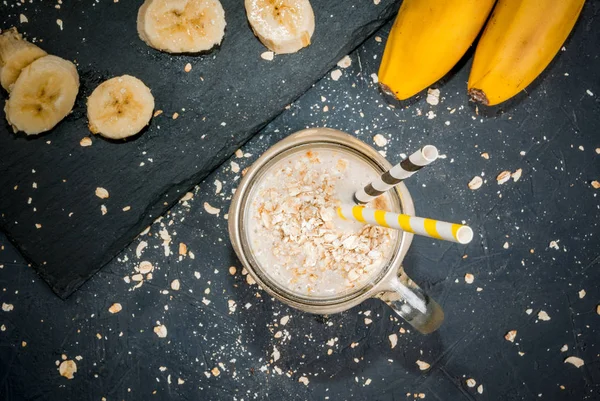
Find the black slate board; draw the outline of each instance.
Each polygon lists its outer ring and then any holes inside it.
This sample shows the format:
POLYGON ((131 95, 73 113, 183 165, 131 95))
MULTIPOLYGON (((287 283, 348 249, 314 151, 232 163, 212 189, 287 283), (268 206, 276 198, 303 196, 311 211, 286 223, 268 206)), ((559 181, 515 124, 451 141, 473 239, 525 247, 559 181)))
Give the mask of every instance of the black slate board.
POLYGON ((67 2, 57 9, 49 2, 21 5, 0 5, 0 13, 7 16, 5 26, 17 25, 29 38, 36 38, 47 52, 77 61, 81 82, 80 94, 72 114, 46 136, 33 138, 15 135, 0 114, 0 226, 59 296, 67 297, 126 245, 145 227, 172 205, 189 187, 203 178, 261 127, 306 90, 335 63, 386 21, 397 9, 397 1, 385 0, 378 5, 362 0, 342 1, 312 0, 317 22, 312 45, 298 54, 278 56, 271 62, 260 59, 260 54, 266 50, 251 33, 241 1, 223 0, 227 22, 226 35, 220 48, 209 54, 195 57, 163 54, 148 47, 137 37, 135 22, 140 2, 103 0, 99 2, 67 2), (80 139, 87 135, 85 99, 101 81, 122 74, 131 74, 143 80, 153 90, 156 106, 165 112, 153 120, 144 134, 124 143, 111 142, 98 137, 93 139, 93 146, 84 148, 79 145, 80 139), (103 202, 93 194, 97 186, 109 190, 110 198, 103 202), (27 24, 18 24, 21 12, 30 20, 27 24), (183 69, 187 62, 193 63, 193 70, 186 74, 183 69), (100 208, 103 203, 109 212, 102 216, 100 208), (56 22, 57 18, 63 21, 63 31, 56 22), (180 115, 176 121, 170 117, 176 112, 180 115), (124 206, 131 206, 131 211, 122 212, 124 206))

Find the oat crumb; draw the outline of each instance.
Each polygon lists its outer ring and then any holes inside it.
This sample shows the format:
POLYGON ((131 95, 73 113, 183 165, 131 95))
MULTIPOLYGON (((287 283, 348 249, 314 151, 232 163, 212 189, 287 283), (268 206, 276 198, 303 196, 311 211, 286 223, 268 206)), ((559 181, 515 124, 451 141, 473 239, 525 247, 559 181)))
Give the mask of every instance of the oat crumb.
POLYGON ((547 321, 551 320, 550 316, 545 311, 541 310, 538 314, 537 316, 539 320, 546 321, 547 321))
POLYGON ((184 71, 187 73, 191 71, 192 70, 192 66, 191 63, 187 63, 184 68, 184 71))
POLYGON ((578 368, 579 368, 584 365, 584 361, 580 358, 575 356, 568 356, 564 361, 564 363, 569 363, 573 365, 578 368))
POLYGON ((108 309, 108 310, 111 314, 115 314, 121 311, 122 309, 122 305, 119 303, 113 303, 108 309))
POLYGON ((70 380, 74 378, 74 375, 77 371, 77 366, 74 360, 63 360, 60 364, 58 369, 60 374, 60 375, 70 380))
POLYGON ((517 334, 517 330, 510 330, 512 331, 508 331, 504 337, 507 341, 512 342, 514 342, 515 339, 517 334))
POLYGON ((471 378, 467 379, 466 382, 467 386, 472 388, 476 386, 476 384, 477 384, 475 379, 471 378))
POLYGON ((474 281, 474 275, 470 273, 466 273, 468 274, 465 274, 464 279, 467 284, 472 284, 474 281))
POLYGON ((426 362, 419 360, 417 360, 416 363, 421 371, 422 371, 426 370, 430 368, 430 364, 426 362))
POLYGON ((472 180, 468 183, 468 187, 472 190, 475 190, 480 189, 483 183, 483 179, 481 177, 477 176, 476 176, 471 179, 472 180))
POLYGON ((109 198, 109 193, 106 189, 101 187, 97 187, 95 191, 95 195, 99 198, 101 199, 105 199, 109 198))
POLYGON ((336 69, 331 72, 331 79, 337 82, 342 75, 342 74, 341 70, 337 69, 336 69))
POLYGON ((261 53, 260 57, 265 60, 270 61, 272 61, 274 58, 274 52, 270 51, 266 51, 262 53, 261 53))

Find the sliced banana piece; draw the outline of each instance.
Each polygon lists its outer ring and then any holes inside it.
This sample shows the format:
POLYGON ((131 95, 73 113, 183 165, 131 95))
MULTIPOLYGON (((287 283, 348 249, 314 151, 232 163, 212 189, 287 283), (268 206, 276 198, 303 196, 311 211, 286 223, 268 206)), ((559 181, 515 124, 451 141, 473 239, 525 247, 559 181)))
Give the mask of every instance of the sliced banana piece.
POLYGON ((221 43, 226 25, 223 7, 218 0, 146 0, 138 11, 137 26, 139 37, 150 46, 159 50, 171 53, 195 53, 208 50, 221 43))
POLYGON ((50 130, 72 110, 79 88, 79 77, 75 65, 71 62, 55 56, 49 55, 39 58, 23 69, 14 84, 5 106, 6 120, 12 125, 15 132, 22 131, 29 135, 35 135, 50 130))
POLYGON ((109 79, 98 86, 87 99, 87 112, 90 131, 95 134, 99 134, 105 137, 113 139, 123 139, 134 135, 141 131, 150 122, 155 103, 150 90, 139 78, 127 75, 109 79))
POLYGON ((11 87, 16 81, 22 69, 30 64, 37 59, 48 54, 37 46, 23 39, 21 34, 14 27, 3 32, 0 36, 0 83, 3 88, 10 92, 11 87))
POLYGON ((248 19, 254 33, 266 47, 276 53, 293 53, 309 45, 315 28, 315 23, 313 10, 309 0, 245 0, 245 6, 248 19))

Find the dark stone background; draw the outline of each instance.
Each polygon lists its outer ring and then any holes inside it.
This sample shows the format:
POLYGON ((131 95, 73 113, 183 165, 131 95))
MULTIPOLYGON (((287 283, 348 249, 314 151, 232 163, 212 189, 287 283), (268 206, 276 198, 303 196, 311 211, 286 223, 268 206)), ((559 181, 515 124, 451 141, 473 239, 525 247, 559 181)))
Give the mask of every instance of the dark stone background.
POLYGON ((465 89, 469 59, 441 85, 441 103, 431 107, 422 99, 405 108, 390 108, 382 99, 370 75, 376 72, 389 24, 351 55, 352 64, 337 82, 326 76, 241 149, 248 157, 232 157, 195 188, 193 198, 174 207, 65 302, 57 298, 5 239, 0 239, 0 302, 14 305, 14 310, 0 313, 0 393, 1 400, 136 400, 140 399, 227 400, 412 400, 421 392, 429 400, 598 400, 600 378, 599 317, 597 310, 600 300, 599 191, 590 186, 591 180, 600 180, 600 59, 598 55, 598 2, 588 2, 573 36, 542 78, 511 104, 484 113, 466 100, 465 89), (347 131, 372 144, 374 134, 383 134, 390 143, 383 149, 392 163, 425 143, 435 144, 445 156, 406 182, 420 215, 470 224, 477 234, 468 247, 416 237, 406 260, 407 273, 443 306, 447 318, 439 331, 426 337, 415 332, 382 303, 374 299, 346 312, 325 317, 305 314, 280 304, 247 282, 229 244, 224 214, 241 174, 231 171, 231 160, 246 168, 269 146, 294 131, 320 125, 347 131), (156 269, 138 290, 124 280, 141 260, 150 260, 156 269), (55 363, 63 354, 71 360, 81 355, 73 381, 60 377, 55 363), (521 180, 498 185, 495 178, 501 171, 523 169, 521 180), (172 238, 171 255, 165 256, 159 232, 165 229, 172 238), (487 180, 480 190, 470 191, 466 185, 475 174, 487 180), (168 328, 167 338, 158 338, 152 330, 159 322, 168 328), (581 357, 585 363, 580 369, 563 361, 569 356, 581 357), (177 256, 178 243, 185 243, 194 256, 177 256), (121 302, 124 310, 113 316, 106 310, 114 302, 121 302), (203 202, 222 209, 218 216, 205 213, 203 202), (518 330, 514 344, 503 339, 508 330, 518 330), (141 240, 149 244, 138 260, 135 250, 141 240), (418 370, 417 359, 432 365, 426 372, 418 370), (174 278, 182 282, 179 292, 169 289, 174 278), (464 282, 466 272, 476 276, 472 285, 464 282), (536 317, 543 310, 552 318, 543 322, 536 317), (215 179, 224 183, 220 194, 215 194, 215 179), (398 345, 392 349, 388 338, 396 333, 398 345), (470 377, 478 383, 473 388, 465 383, 470 377), (304 375, 309 381, 307 386, 297 381, 304 375), (285 326, 279 322, 283 316, 291 317, 285 326), (425 115, 431 110, 437 115, 432 120, 425 115), (237 268, 234 276, 228 272, 230 265, 237 268), (218 378, 209 372, 219 366, 218 378), (236 303, 231 313, 228 300, 236 303), (281 357, 275 362, 274 347, 281 357), (488 152, 489 161, 479 155, 488 152), (549 247, 556 240, 558 249, 549 247))

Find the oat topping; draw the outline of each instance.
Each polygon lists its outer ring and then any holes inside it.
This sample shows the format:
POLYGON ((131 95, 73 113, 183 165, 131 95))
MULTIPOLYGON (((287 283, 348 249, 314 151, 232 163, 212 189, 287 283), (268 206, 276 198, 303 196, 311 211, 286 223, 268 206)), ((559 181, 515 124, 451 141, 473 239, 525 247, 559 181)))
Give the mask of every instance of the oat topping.
MULTIPOLYGON (((363 284, 385 263, 386 251, 390 249, 392 235, 389 229, 360 224, 346 230, 339 228, 344 224, 335 214, 335 207, 341 204, 337 187, 348 179, 349 160, 336 153, 328 151, 314 152, 309 151, 275 167, 271 177, 259 188, 252 206, 254 210, 253 221, 257 225, 253 238, 262 242, 269 240, 268 246, 256 247, 255 252, 260 252, 259 257, 268 258, 273 272, 281 277, 291 289, 306 294, 328 294, 337 292, 325 287, 328 282, 343 287, 338 291, 347 291, 363 284)), ((378 198, 374 202, 385 202, 378 198)))
POLYGON ((474 176, 468 184, 468 186, 471 190, 475 190, 479 189, 482 185, 483 184, 483 180, 481 177, 477 176, 474 176))
POLYGON ((121 311, 122 309, 122 305, 119 303, 115 303, 111 305, 108 310, 111 314, 115 314, 121 311))
POLYGON ((426 362, 419 360, 417 360, 416 363, 421 371, 422 371, 426 370, 430 368, 430 364, 426 362))
POLYGON ((60 375, 70 380, 74 378, 74 373, 78 372, 77 371, 77 366, 74 360, 63 360, 60 364, 58 371, 59 370, 60 375))

